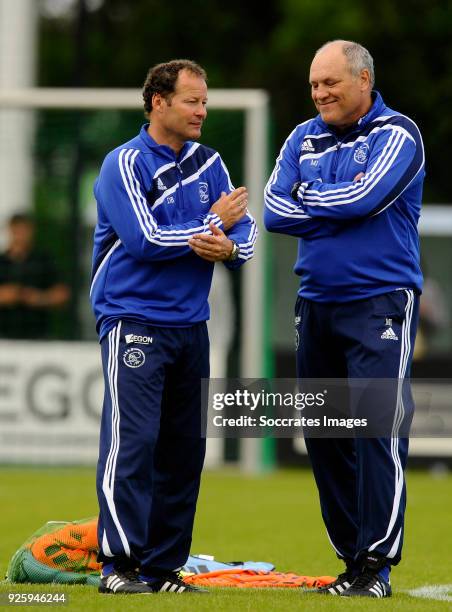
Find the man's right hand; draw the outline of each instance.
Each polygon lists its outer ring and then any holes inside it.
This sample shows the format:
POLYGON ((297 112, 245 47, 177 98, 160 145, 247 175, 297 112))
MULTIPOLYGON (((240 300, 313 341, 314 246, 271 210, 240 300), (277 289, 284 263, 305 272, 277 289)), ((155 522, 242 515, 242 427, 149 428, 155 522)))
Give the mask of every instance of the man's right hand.
POLYGON ((210 209, 210 211, 218 215, 222 220, 224 229, 227 230, 237 223, 246 213, 248 201, 247 202, 248 194, 246 187, 239 187, 227 195, 224 191, 221 196, 210 209))

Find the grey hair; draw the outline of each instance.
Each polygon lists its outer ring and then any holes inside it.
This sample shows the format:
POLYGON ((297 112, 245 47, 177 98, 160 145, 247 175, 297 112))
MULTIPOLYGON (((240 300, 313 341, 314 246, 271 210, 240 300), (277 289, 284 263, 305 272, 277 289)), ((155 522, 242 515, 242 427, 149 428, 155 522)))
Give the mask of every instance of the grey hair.
POLYGON ((355 76, 359 76, 362 70, 368 70, 370 79, 370 86, 373 88, 375 81, 374 61, 371 55, 367 49, 358 43, 352 41, 340 40, 334 40, 326 43, 316 51, 316 55, 326 47, 334 43, 342 43, 342 49, 347 61, 351 73, 355 76))

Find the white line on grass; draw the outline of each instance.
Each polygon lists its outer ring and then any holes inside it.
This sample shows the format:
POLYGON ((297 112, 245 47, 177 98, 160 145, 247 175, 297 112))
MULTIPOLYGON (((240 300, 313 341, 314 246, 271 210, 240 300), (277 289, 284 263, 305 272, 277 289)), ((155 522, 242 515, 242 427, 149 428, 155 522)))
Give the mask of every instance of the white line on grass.
POLYGON ((428 585, 407 591, 408 594, 414 597, 430 599, 445 601, 452 601, 452 584, 447 584, 445 585, 428 585))

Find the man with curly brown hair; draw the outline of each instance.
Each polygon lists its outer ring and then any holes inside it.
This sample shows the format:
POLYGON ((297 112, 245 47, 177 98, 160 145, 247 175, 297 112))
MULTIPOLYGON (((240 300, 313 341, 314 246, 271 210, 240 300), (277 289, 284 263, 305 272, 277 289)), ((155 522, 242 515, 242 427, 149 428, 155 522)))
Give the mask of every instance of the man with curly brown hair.
POLYGON ((188 557, 206 442, 201 433, 201 379, 209 377, 209 342, 206 324, 209 314, 208 296, 215 262, 235 270, 252 256, 257 233, 255 221, 247 211, 247 188, 234 189, 219 153, 197 142, 206 116, 207 90, 205 70, 190 60, 176 60, 152 67, 144 85, 144 107, 150 123, 143 126, 138 136, 107 154, 94 188, 99 210, 94 245, 91 297, 101 343, 105 385, 97 480, 100 514, 98 534, 103 568, 100 591, 106 593, 196 592, 200 589, 183 583, 177 573, 188 557))

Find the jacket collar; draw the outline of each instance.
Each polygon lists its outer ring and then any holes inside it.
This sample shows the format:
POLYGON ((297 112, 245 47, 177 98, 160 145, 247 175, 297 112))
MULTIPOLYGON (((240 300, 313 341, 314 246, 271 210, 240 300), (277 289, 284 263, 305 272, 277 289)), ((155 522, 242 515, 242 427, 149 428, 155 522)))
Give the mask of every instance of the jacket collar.
POLYGON ((177 160, 182 158, 187 150, 194 144, 190 141, 186 142, 177 156, 172 148, 166 145, 161 145, 156 142, 150 135, 147 130, 150 124, 146 123, 141 127, 140 134, 140 138, 145 146, 145 148, 173 161, 177 160))
POLYGON ((335 127, 325 123, 321 118, 320 113, 316 118, 321 127, 337 135, 346 135, 356 129, 362 129, 377 117, 383 113, 385 108, 385 105, 381 95, 377 90, 373 90, 371 94, 373 100, 373 104, 367 114, 362 117, 353 125, 343 132, 338 132, 335 127))

